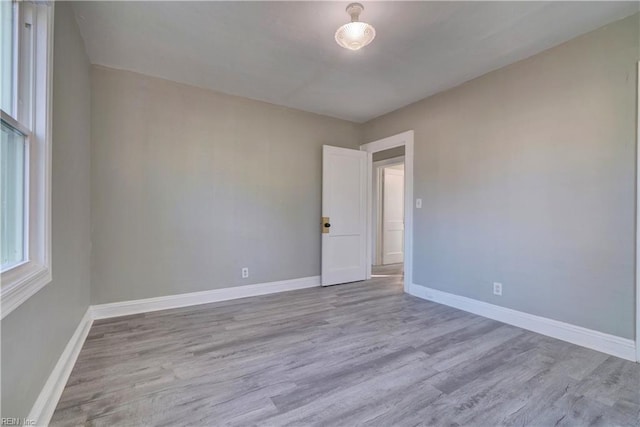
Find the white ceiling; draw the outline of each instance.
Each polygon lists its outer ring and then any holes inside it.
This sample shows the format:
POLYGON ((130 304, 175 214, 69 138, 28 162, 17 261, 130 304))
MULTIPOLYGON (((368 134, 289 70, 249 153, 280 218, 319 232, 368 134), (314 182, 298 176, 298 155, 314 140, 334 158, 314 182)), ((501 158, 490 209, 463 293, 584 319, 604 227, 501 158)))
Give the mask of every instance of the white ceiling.
POLYGON ((338 46, 333 39, 335 30, 349 19, 344 9, 349 2, 78 2, 74 7, 91 63, 129 70, 285 106, 359 122, 363 122, 517 61, 638 11, 639 2, 366 2, 361 19, 374 25, 378 34, 372 44, 357 52, 348 51, 338 46))

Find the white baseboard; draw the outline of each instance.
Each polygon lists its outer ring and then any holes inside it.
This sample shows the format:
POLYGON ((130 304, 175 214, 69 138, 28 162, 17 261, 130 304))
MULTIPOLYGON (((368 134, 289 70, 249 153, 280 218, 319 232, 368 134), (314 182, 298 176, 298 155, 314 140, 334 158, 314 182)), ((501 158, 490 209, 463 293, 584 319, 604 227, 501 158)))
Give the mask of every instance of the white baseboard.
POLYGON ((636 361, 636 345, 635 341, 547 318, 542 317, 449 293, 411 283, 409 293, 417 297, 459 309, 545 335, 608 354, 632 361, 636 361))
POLYGON ((90 307, 93 319, 101 319, 136 314, 155 311, 203 304, 288 291, 320 286, 320 276, 312 276, 303 278, 225 288, 189 293, 120 302, 95 305, 90 307))
POLYGON ((48 425, 64 389, 84 343, 91 327, 93 320, 91 316, 90 309, 88 309, 62 353, 34 404, 27 419, 34 420, 37 426, 46 426, 48 425))

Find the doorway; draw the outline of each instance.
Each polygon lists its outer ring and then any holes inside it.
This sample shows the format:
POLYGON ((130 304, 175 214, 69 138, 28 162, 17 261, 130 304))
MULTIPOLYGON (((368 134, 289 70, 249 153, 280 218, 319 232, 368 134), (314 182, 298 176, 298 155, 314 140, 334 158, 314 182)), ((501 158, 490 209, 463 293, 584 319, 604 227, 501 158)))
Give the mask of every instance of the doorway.
POLYGON ((367 278, 369 279, 374 275, 403 274, 403 290, 408 293, 412 282, 413 248, 413 151, 414 135, 413 130, 362 145, 360 149, 370 154, 368 168, 369 196, 367 236, 368 246, 367 278), (388 220, 385 224, 385 172, 389 186, 387 190, 387 207, 391 208, 386 215, 388 220), (401 197, 391 187, 399 187, 399 180, 402 188, 401 197), (385 249, 385 237, 388 244, 385 249), (399 199, 401 210, 397 205, 399 199), (402 179, 398 179, 401 171, 402 179), (385 260, 385 250, 387 255, 385 260))
POLYGON ((404 258, 404 147, 397 147, 401 149, 402 156, 377 160, 377 158, 384 157, 399 150, 394 149, 382 151, 374 154, 373 161, 372 221, 373 226, 372 235, 372 267, 394 264, 403 264, 404 258))

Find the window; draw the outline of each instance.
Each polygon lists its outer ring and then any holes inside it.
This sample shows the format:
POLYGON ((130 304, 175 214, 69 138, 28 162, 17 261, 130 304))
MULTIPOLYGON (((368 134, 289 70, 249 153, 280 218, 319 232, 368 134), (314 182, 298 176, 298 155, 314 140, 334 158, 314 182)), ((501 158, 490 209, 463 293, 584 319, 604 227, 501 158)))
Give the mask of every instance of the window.
POLYGON ((52 33, 52 2, 0 1, 0 198, 0 308, 2 319, 51 280, 50 231, 50 112, 52 33))
POLYGON ((24 262, 26 258, 25 249, 25 196, 25 167, 26 135, 12 127, 3 121, 1 125, 0 170, 0 199, 1 213, 0 234, 1 238, 0 245, 0 269, 5 270, 24 262))

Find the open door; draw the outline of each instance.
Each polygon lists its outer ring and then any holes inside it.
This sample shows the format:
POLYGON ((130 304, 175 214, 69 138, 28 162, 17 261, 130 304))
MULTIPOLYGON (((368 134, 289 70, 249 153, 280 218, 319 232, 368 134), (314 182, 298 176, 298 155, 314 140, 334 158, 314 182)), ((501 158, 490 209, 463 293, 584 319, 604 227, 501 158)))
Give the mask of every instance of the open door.
POLYGON ((367 162, 369 154, 362 151, 335 147, 324 145, 323 150, 322 225, 322 239, 321 282, 323 286, 365 280, 367 272, 367 237, 366 233, 367 205, 366 195, 367 187, 367 162))
POLYGON ((404 168, 398 169, 391 167, 387 167, 383 169, 383 202, 382 225, 382 263, 387 264, 402 263, 404 258, 404 168))

